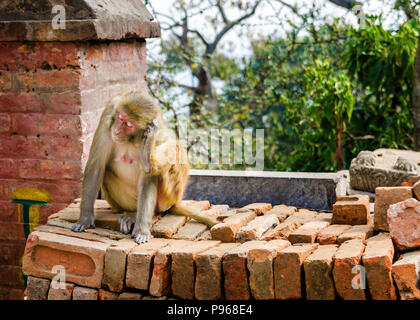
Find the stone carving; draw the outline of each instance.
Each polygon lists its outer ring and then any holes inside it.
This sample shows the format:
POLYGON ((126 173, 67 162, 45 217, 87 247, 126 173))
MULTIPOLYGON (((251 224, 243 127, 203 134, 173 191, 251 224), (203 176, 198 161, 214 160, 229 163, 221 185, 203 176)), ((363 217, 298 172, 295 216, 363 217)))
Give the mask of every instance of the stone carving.
POLYGON ((402 182, 406 181, 411 176, 419 175, 420 152, 402 150, 386 149, 379 149, 374 151, 361 151, 356 158, 353 159, 350 166, 350 184, 351 188, 364 191, 375 192, 376 187, 400 186, 402 182))

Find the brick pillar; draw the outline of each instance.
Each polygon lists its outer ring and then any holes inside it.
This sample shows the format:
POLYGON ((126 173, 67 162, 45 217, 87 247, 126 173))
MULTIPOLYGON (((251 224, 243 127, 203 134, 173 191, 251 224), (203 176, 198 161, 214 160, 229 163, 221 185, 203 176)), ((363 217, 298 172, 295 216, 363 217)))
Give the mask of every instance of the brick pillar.
POLYGON ((52 20, 57 14, 52 12, 50 1, 40 0, 34 3, 15 0, 3 7, 0 13, 0 298, 18 298, 22 296, 23 282, 21 262, 25 241, 22 215, 17 205, 11 203, 12 192, 24 187, 47 191, 52 199, 47 206, 34 209, 32 222, 43 224, 49 215, 62 209, 74 199, 80 196, 81 180, 95 128, 108 99, 124 88, 146 88, 146 38, 160 36, 159 26, 153 19, 140 0, 86 0, 72 1, 67 4, 63 1, 55 1, 65 7, 66 29, 53 29, 52 20))

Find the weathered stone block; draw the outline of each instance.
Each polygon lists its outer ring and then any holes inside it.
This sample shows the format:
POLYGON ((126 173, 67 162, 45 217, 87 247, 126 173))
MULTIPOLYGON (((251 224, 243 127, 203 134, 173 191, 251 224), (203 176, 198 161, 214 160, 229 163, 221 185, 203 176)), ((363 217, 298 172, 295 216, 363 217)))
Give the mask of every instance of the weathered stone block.
POLYGON ((153 296, 159 297, 164 296, 169 294, 171 290, 171 261, 172 263, 171 255, 173 251, 194 245, 192 241, 182 240, 169 240, 169 243, 164 247, 158 250, 155 256, 153 266, 153 270, 149 288, 149 293, 153 296))
POLYGON ((268 210, 272 209, 272 205, 269 203, 251 203, 253 204, 249 204, 239 209, 238 208, 238 213, 243 212, 250 211, 254 211, 257 215, 261 215, 268 211, 268 210))
POLYGON ((368 239, 364 254, 362 258, 366 273, 366 278, 368 286, 372 299, 377 300, 396 300, 396 295, 395 288, 393 283, 391 274, 392 268, 392 264, 394 253, 394 249, 392 241, 388 233, 381 233, 368 239))
POLYGON ((247 264, 249 275, 249 284, 251 291, 253 297, 258 300, 263 300, 274 299, 274 279, 273 260, 279 251, 291 245, 290 242, 286 240, 272 240, 257 247, 251 248, 248 253, 247 264))
POLYGON ((332 273, 333 265, 333 259, 338 247, 337 245, 326 245, 324 246, 319 246, 304 262, 304 267, 306 290, 306 295, 308 300, 334 300, 336 295, 334 285, 332 273))
POLYGON ((392 269, 392 274, 398 289, 400 296, 402 300, 411 300, 415 299, 420 300, 420 251, 414 251, 403 254, 398 261, 393 264, 392 269))
POLYGON ((167 214, 156 222, 152 227, 151 230, 152 235, 157 238, 171 238, 178 230, 182 226, 186 223, 187 219, 185 216, 178 215, 172 214, 167 214))
POLYGON ((238 247, 233 248, 226 253, 223 258, 224 289, 226 300, 249 300, 251 296, 249 285, 247 265, 247 258, 249 250, 260 246, 267 242, 263 241, 250 241, 242 244, 238 247))
POLYGON ((281 223, 287 218, 297 212, 297 208, 292 206, 280 205, 276 205, 270 210, 265 213, 265 215, 271 214, 275 214, 277 217, 280 223, 281 223))
POLYGON ((23 260, 23 269, 25 274, 52 279, 56 274, 52 272, 53 267, 57 265, 62 265, 66 271, 66 280, 73 283, 98 289, 101 285, 104 267, 104 258, 108 244, 80 239, 54 234, 35 231, 29 235, 23 260))
POLYGON ((223 223, 220 223, 212 227, 210 230, 213 240, 219 240, 223 242, 235 242, 236 234, 238 230, 249 222, 256 217, 256 213, 253 211, 247 211, 236 214, 231 217, 227 218, 223 223))
POLYGON ((294 231, 289 235, 288 239, 292 244, 297 243, 314 243, 319 232, 323 229, 329 226, 329 223, 324 221, 312 221, 306 223, 294 231))
POLYGON ((335 224, 337 225, 331 225, 321 230, 320 231, 317 236, 317 242, 318 242, 322 245, 334 244, 337 243, 337 238, 352 227, 349 225, 335 224))
POLYGON ((84 287, 80 287, 76 286, 73 290, 73 300, 98 300, 98 290, 84 287))
POLYGON ((341 244, 344 242, 349 240, 358 238, 359 239, 364 240, 372 236, 373 234, 374 229, 373 224, 369 224, 367 225, 359 225, 353 226, 349 229, 341 234, 337 239, 337 244, 341 244))
POLYGON ((403 201, 407 199, 412 198, 412 187, 378 187, 375 191, 374 219, 374 229, 381 231, 389 231, 389 228, 387 220, 387 211, 390 205, 403 201))
POLYGON ((74 290, 75 285, 70 283, 66 283, 64 284, 65 288, 54 288, 53 284, 52 286, 51 284, 48 295, 48 300, 71 300, 72 296, 73 288, 74 290))
POLYGON ((194 260, 196 255, 220 243, 219 241, 200 241, 194 243, 190 246, 183 248, 177 249, 172 252, 172 260, 171 269, 172 283, 171 288, 174 295, 183 299, 188 299, 190 300, 194 298, 195 270, 194 260))
POLYGON ((420 202, 413 198, 404 201, 390 206, 387 213, 387 219, 391 237, 396 247, 399 251, 420 248, 420 202))
POLYGON ((350 196, 337 196, 336 202, 333 206, 333 211, 332 224, 362 225, 368 223, 370 218, 370 212, 369 197, 366 195, 354 195, 350 196))
POLYGON ((218 300, 223 299, 223 293, 222 260, 224 254, 233 248, 239 246, 239 244, 233 243, 223 243, 196 255, 195 260, 196 269, 195 290, 195 298, 199 300, 218 300))
POLYGON ((274 286, 275 298, 283 300, 292 299, 298 299, 303 298, 304 286, 302 286, 304 277, 303 270, 303 262, 312 252, 318 248, 319 244, 295 244, 284 249, 278 252, 274 260, 274 286))
POLYGON ((278 224, 278 219, 276 215, 271 214, 269 215, 265 215, 257 217, 251 221, 246 225, 240 228, 236 235, 236 239, 240 242, 243 242, 253 240, 259 240, 263 233, 264 233, 278 224))
POLYGON ((106 288, 113 292, 121 292, 124 287, 124 281, 126 272, 127 258, 127 254, 138 244, 131 239, 123 239, 114 244, 107 248, 105 259, 104 276, 102 281, 102 285, 106 288))
POLYGON ((124 292, 119 295, 117 300, 141 300, 142 296, 140 293, 128 292, 124 292))
POLYGON ((148 290, 151 273, 151 269, 153 265, 153 260, 156 253, 159 249, 167 245, 169 240, 165 239, 157 238, 152 238, 149 242, 139 245, 132 249, 129 253, 127 259, 126 284, 128 287, 135 288, 142 290, 148 290))
POLYGON ((28 297, 28 300, 47 300, 49 287, 50 287, 50 280, 48 279, 44 279, 31 276, 30 275, 27 279, 27 285, 26 289, 28 297))
POLYGON ((365 280, 363 276, 363 271, 361 268, 361 259, 365 246, 362 239, 354 239, 345 242, 340 246, 335 254, 334 260, 333 275, 336 291, 341 298, 345 300, 365 300, 366 298, 363 281, 365 280))
POLYGON ((283 239, 287 240, 288 236, 295 230, 301 226, 301 224, 297 221, 292 221, 286 222, 281 223, 278 225, 273 229, 268 230, 265 234, 263 234, 260 240, 267 241, 277 239, 283 239))

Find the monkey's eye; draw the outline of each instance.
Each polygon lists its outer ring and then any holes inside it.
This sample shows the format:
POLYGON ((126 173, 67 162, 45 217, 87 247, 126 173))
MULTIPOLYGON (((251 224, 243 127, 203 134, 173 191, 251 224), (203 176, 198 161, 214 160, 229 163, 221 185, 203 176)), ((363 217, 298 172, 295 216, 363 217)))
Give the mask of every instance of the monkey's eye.
POLYGON ((129 128, 133 127, 132 123, 130 122, 126 122, 126 124, 129 128))

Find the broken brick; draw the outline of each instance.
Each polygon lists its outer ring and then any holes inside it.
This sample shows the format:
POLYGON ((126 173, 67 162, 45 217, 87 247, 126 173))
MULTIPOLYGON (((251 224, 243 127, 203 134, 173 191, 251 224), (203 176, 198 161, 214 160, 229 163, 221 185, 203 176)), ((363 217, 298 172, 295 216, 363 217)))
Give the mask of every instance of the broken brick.
POLYGON ((241 227, 245 225, 249 222, 256 217, 256 213, 253 211, 246 211, 234 215, 228 218, 222 223, 217 224, 210 229, 211 235, 214 240, 219 240, 223 242, 235 242, 237 232, 241 227))
POLYGON ((236 235, 236 239, 240 242, 243 242, 253 240, 258 240, 262 235, 264 233, 278 224, 278 219, 276 215, 270 214, 272 215, 267 215, 259 216, 254 219, 244 226, 240 228, 236 235))
POLYGON ((27 284, 26 291, 27 289, 28 300, 47 300, 49 287, 50 287, 50 280, 48 279, 39 278, 31 276, 30 275, 27 279, 27 284))
POLYGON ((118 293, 111 292, 103 289, 99 289, 98 296, 99 296, 99 300, 117 300, 117 299, 119 295, 118 293))
POLYGON ((332 224, 362 225, 367 224, 370 219, 370 211, 369 196, 365 195, 353 195, 349 196, 336 196, 336 202, 333 206, 332 224))
POLYGON ((357 225, 353 226, 346 231, 341 234, 337 239, 337 243, 340 244, 344 243, 346 241, 353 239, 358 239, 365 240, 373 235, 374 228, 372 223, 365 225, 357 225))
POLYGON ((361 268, 361 259, 365 246, 362 239, 353 239, 345 242, 340 246, 335 254, 334 260, 333 275, 336 291, 341 298, 345 300, 365 300, 366 298, 364 287, 366 284, 361 282, 364 281, 363 272, 361 268))
POLYGON ((321 244, 322 245, 333 244, 337 243, 337 238, 342 234, 351 228, 351 226, 349 225, 337 224, 335 225, 331 225, 321 230, 320 231, 317 236, 317 242, 321 244))
POLYGON ((306 295, 308 300, 335 300, 335 289, 332 275, 333 263, 333 259, 338 247, 337 245, 326 245, 324 246, 319 246, 304 262, 304 269, 306 289, 306 295))
POLYGON ((232 243, 223 243, 196 255, 195 260, 196 270, 195 293, 196 300, 219 300, 223 298, 222 258, 226 251, 238 246, 240 244, 232 243))
POLYGON ((402 300, 413 300, 415 299, 420 300, 420 251, 414 251, 403 254, 398 261, 393 264, 392 269, 392 274, 399 292, 400 296, 402 300))
POLYGON ((329 226, 329 223, 324 221, 312 221, 306 223, 294 231, 289 235, 288 239, 292 244, 297 243, 314 243, 319 232, 323 229, 329 226))
POLYGON ((297 221, 290 221, 286 222, 286 221, 281 223, 274 228, 269 230, 265 233, 262 236, 260 240, 267 241, 277 239, 283 239, 287 240, 288 236, 295 230, 301 226, 301 224, 297 221))
POLYGON ((263 300, 274 299, 274 281, 273 260, 279 251, 291 245, 290 242, 286 240, 272 240, 250 249, 248 253, 247 265, 249 272, 249 285, 253 297, 258 300, 263 300))
POLYGON ((258 215, 262 215, 263 214, 269 210, 272 209, 272 205, 269 203, 251 203, 253 204, 249 204, 237 210, 238 213, 249 211, 253 211, 254 212, 258 215))
POLYGON ((295 207, 283 205, 276 205, 270 210, 265 213, 265 215, 271 214, 275 214, 277 217, 280 223, 281 223, 287 218, 297 212, 297 208, 295 207))
POLYGON ((303 272, 303 261, 320 245, 316 244, 295 244, 284 249, 278 252, 274 260, 274 286, 275 298, 284 300, 289 299, 299 299, 303 297, 304 287, 302 285, 304 277, 303 272))
POLYGON ((187 217, 180 215, 171 214, 167 214, 160 219, 152 226, 151 231, 152 235, 157 238, 171 238, 178 230, 182 226, 186 223, 187 217))
POLYGON ((394 253, 394 249, 392 241, 388 233, 381 233, 370 238, 366 241, 367 244, 362 259, 366 274, 366 278, 370 294, 373 300, 396 300, 396 295, 395 288, 393 283, 391 274, 392 268, 392 264, 394 253))
POLYGON ((375 190, 374 218, 374 229, 380 231, 389 231, 389 228, 387 220, 387 211, 390 205, 400 202, 413 197, 411 187, 377 187, 375 190))
POLYGON ((157 238, 151 238, 149 242, 141 244, 132 249, 129 253, 127 257, 126 286, 137 289, 144 290, 148 290, 151 273, 151 268, 153 264, 153 259, 157 251, 161 248, 167 245, 169 240, 165 239, 157 238))
POLYGON ((73 300, 98 300, 98 290, 90 288, 76 286, 73 290, 73 300))
POLYGON ((72 296, 72 293, 75 285, 70 283, 63 283, 64 287, 64 288, 58 287, 60 288, 55 288, 55 287, 52 282, 49 291, 48 296, 48 300, 71 300, 72 296))

